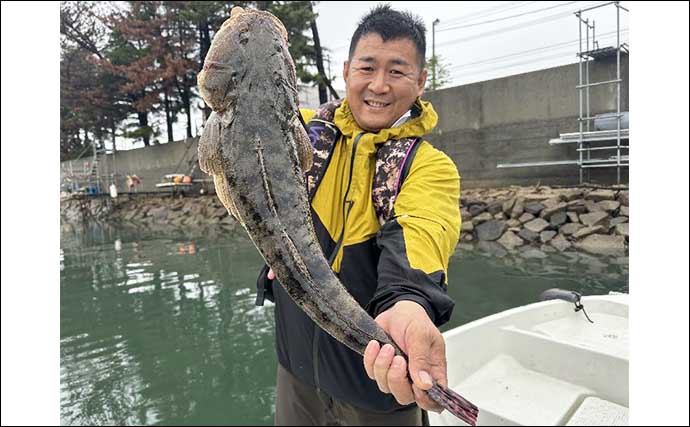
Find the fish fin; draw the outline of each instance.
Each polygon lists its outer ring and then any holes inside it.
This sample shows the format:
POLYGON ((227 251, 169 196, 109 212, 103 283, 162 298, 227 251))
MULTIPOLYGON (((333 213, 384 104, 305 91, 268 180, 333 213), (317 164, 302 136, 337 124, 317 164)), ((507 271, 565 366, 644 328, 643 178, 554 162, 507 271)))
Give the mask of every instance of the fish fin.
POLYGON ((219 114, 214 111, 210 115, 206 122, 203 132, 198 143, 198 159, 201 170, 206 173, 212 175, 222 173, 223 169, 222 160, 222 151, 220 142, 222 137, 222 125, 219 114))
POLYGON ((292 134, 294 137, 301 168, 303 172, 305 172, 311 169, 313 162, 313 149, 309 138, 299 118, 295 114, 291 124, 292 134))
POLYGON ((214 174, 213 176, 216 193, 221 201, 228 211, 237 221, 241 223, 240 216, 230 196, 227 181, 222 175, 214 174))

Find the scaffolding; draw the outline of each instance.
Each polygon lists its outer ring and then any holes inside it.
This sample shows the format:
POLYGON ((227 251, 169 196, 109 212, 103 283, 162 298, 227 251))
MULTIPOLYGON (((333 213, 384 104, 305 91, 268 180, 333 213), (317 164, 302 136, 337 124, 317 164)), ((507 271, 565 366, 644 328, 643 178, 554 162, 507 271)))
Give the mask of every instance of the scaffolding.
POLYGON ((88 195, 100 195, 107 191, 109 186, 117 183, 118 174, 114 154, 117 152, 113 149, 107 149, 101 141, 100 145, 97 141, 88 141, 85 145, 83 150, 73 160, 66 162, 61 162, 62 173, 61 176, 61 191, 84 193, 88 195), (75 167, 73 164, 80 160, 82 161, 81 167, 75 167), (108 155, 113 155, 109 160, 108 155), (87 155, 90 151, 91 155, 87 155))
POLYGON ((628 117, 627 112, 621 112, 621 52, 629 53, 628 46, 620 41, 620 10, 628 11, 617 0, 577 11, 575 15, 578 19, 579 28, 578 71, 579 79, 577 84, 579 109, 578 122, 578 132, 562 134, 557 138, 549 140, 549 145, 568 144, 577 144, 578 159, 572 160, 498 164, 496 168, 537 167, 544 166, 577 165, 579 169, 579 181, 582 185, 586 177, 589 181, 589 169, 594 168, 608 168, 615 167, 617 171, 617 185, 621 180, 621 168, 629 167, 629 154, 623 153, 629 149, 629 143, 623 144, 622 141, 629 141, 629 129, 622 126, 622 121, 628 117), (596 39, 596 28, 595 21, 583 16, 586 12, 610 5, 616 6, 616 46, 600 48, 596 39), (592 116, 590 110, 590 88, 612 84, 616 86, 616 113, 592 116), (616 79, 594 82, 590 82, 590 62, 616 55, 616 79), (592 129, 597 121, 604 122, 611 119, 615 121, 614 129, 601 130, 592 129), (593 152, 602 153, 597 157, 593 157, 593 152), (594 143, 609 143, 602 146, 594 143), (583 24, 585 28, 583 41, 583 24))
MULTIPOLYGON (((627 46, 620 41, 620 9, 627 11, 618 0, 578 11, 575 14, 578 19, 579 29, 579 83, 576 87, 578 91, 579 109, 579 116, 578 120, 579 132, 577 139, 580 168, 579 172, 580 184, 583 183, 584 171, 593 167, 616 167, 617 173, 617 184, 620 184, 622 167, 629 167, 629 155, 622 155, 622 150, 628 150, 629 145, 621 145, 622 139, 629 140, 629 133, 627 129, 623 137, 621 122, 623 115, 621 111, 621 74, 620 57, 622 49, 627 52, 627 46), (616 126, 615 131, 591 131, 591 125, 595 118, 590 115, 590 87, 616 84, 616 112, 615 116, 616 126), (595 22, 583 17, 583 13, 612 4, 616 7, 616 47, 599 48, 596 39, 596 27, 595 22), (611 56, 616 54, 616 79, 597 82, 590 82, 589 67, 590 62, 597 59, 611 56), (606 159, 591 159, 592 151, 600 151, 601 149, 609 153, 616 149, 616 156, 611 155, 606 159), (615 145, 609 145, 592 147, 591 143, 596 141, 615 141, 615 145), (582 29, 584 23, 585 29, 585 42, 583 51, 582 29), (592 43, 590 47, 590 28, 592 32, 591 39, 592 43), (584 79, 583 78, 583 61, 585 66, 584 79), (584 99, 585 109, 583 109, 583 97, 584 99)), ((562 134, 560 140, 564 139, 562 134)))

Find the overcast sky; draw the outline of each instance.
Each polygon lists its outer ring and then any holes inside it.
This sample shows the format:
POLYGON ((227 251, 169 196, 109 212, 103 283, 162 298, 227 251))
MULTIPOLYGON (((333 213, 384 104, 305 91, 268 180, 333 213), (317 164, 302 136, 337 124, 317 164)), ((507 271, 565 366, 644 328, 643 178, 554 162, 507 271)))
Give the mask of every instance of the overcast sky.
MULTIPOLYGON (((436 28, 436 52, 448 66, 452 80, 449 87, 576 62, 575 54, 578 49, 578 21, 572 12, 608 2, 581 1, 539 2, 534 1, 504 2, 471 1, 453 2, 428 1, 420 2, 394 1, 389 2, 394 9, 407 10, 421 17, 427 28, 427 57, 431 57, 432 45, 432 23, 436 18, 440 21, 436 28)), ((342 77, 342 64, 347 58, 350 39, 360 18, 379 2, 338 2, 324 1, 316 5, 318 27, 322 45, 330 49, 332 72, 339 77, 334 86, 338 89, 344 88, 342 77)), ((612 4, 584 13, 583 17, 595 22, 595 29, 600 47, 616 44, 616 7, 612 4)), ((621 30, 628 30, 628 13, 621 10, 620 23, 621 30)), ((622 42, 628 40, 627 31, 621 31, 622 42)), ((623 6, 628 8, 627 2, 621 2, 623 6)))

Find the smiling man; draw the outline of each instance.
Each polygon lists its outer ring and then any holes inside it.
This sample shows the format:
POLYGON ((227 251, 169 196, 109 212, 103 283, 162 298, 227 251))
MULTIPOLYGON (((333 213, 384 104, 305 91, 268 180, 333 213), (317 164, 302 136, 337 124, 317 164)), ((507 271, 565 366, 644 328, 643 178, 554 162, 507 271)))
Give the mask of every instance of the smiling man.
POLYGON ((278 363, 276 425, 428 425, 425 410, 441 410, 423 391, 430 388, 432 379, 447 385, 445 342, 437 327, 449 320, 454 304, 446 293, 448 260, 457 243, 460 229, 459 196, 460 179, 453 161, 421 138, 436 126, 438 118, 431 104, 421 100, 427 76, 425 65, 425 27, 418 17, 383 6, 376 7, 362 19, 352 38, 348 59, 342 72, 346 83, 346 99, 322 105, 317 111, 303 111, 314 150, 314 166, 306 173, 315 230, 326 258, 350 293, 377 321, 409 357, 409 362, 394 354, 392 347, 371 341, 363 359, 319 328, 293 303, 281 286, 273 286, 274 275, 265 267, 258 280, 259 294, 275 300, 276 338, 278 363))

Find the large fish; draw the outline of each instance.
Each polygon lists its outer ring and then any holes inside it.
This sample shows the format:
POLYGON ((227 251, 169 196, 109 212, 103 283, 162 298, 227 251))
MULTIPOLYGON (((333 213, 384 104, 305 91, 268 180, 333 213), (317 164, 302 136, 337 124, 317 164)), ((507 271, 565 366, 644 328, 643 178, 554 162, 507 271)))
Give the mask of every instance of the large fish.
MULTIPOLYGON (((214 38, 197 81, 201 95, 213 111, 208 119, 199 143, 199 162, 202 170, 213 176, 217 194, 227 209, 242 225, 291 298, 317 325, 354 351, 362 355, 370 339, 391 344, 401 356, 405 354, 347 291, 332 271, 322 252, 311 222, 310 206, 303 174, 312 165, 312 148, 299 116, 294 64, 288 51, 287 33, 281 22, 270 13, 235 7, 214 38)), ((476 420, 477 408, 455 393, 435 382, 428 392, 431 398, 472 426, 476 420)))

